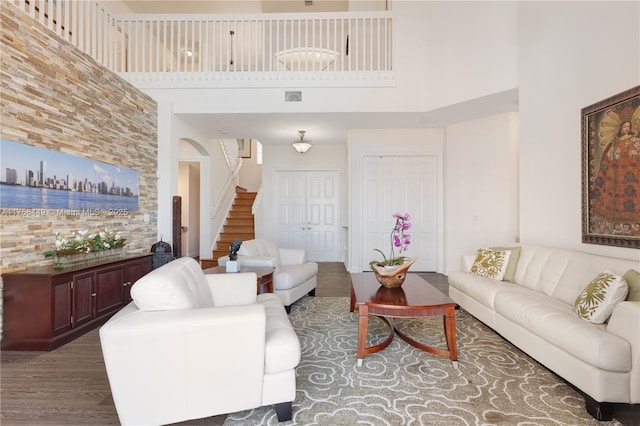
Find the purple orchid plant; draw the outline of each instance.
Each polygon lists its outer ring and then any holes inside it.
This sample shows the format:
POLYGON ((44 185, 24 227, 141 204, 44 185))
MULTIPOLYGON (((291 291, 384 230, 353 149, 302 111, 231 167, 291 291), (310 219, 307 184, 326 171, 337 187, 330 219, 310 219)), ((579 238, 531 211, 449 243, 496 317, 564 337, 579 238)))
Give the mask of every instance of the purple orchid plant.
POLYGON ((402 253, 406 251, 411 243, 411 235, 407 232, 411 227, 411 217, 408 213, 402 214, 398 212, 392 215, 396 220, 395 225, 390 235, 391 249, 388 259, 380 249, 373 249, 382 255, 384 260, 382 261, 372 261, 369 263, 373 265, 392 266, 400 265, 410 258, 403 256, 395 257, 395 249, 398 248, 398 253, 402 253))

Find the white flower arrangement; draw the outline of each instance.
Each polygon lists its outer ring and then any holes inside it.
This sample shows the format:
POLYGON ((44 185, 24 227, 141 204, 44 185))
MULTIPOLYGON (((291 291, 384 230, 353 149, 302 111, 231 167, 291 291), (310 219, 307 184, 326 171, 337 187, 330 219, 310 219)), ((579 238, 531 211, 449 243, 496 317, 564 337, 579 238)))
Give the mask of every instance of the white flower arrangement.
POLYGON ((121 237, 120 233, 111 231, 106 228, 98 233, 90 233, 86 230, 74 231, 71 237, 68 238, 56 232, 55 250, 50 250, 43 253, 44 257, 56 257, 69 256, 84 253, 92 253, 124 247, 126 239, 121 237))

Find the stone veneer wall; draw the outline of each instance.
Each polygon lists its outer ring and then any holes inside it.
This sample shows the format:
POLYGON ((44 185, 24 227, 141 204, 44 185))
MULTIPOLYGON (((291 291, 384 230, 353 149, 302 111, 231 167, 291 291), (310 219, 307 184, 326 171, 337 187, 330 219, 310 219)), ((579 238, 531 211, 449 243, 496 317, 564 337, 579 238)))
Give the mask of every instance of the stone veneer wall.
POLYGON ((0 138, 124 167, 139 171, 139 210, 120 216, 108 215, 108 211, 95 215, 62 214, 55 210, 26 209, 22 210, 0 208, 0 273, 53 263, 51 259, 44 259, 42 253, 53 248, 56 231, 69 236, 73 231, 86 229, 92 232, 106 227, 119 232, 127 239, 127 252, 148 252, 157 238, 157 105, 155 101, 31 18, 9 2, 0 2, 1 11, 0 34, 0 91, 0 138), (149 222, 143 221, 144 214, 149 214, 149 222))

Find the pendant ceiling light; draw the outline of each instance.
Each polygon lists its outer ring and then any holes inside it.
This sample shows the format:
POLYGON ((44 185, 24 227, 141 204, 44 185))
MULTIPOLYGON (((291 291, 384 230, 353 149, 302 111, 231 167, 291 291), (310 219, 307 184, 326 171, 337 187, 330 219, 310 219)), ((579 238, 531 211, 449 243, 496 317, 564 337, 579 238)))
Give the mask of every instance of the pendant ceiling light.
POLYGON ((304 140, 305 130, 301 130, 297 133, 299 133, 299 140, 297 140, 293 143, 293 147, 300 153, 304 153, 308 151, 311 147, 311 145, 308 140, 304 140))

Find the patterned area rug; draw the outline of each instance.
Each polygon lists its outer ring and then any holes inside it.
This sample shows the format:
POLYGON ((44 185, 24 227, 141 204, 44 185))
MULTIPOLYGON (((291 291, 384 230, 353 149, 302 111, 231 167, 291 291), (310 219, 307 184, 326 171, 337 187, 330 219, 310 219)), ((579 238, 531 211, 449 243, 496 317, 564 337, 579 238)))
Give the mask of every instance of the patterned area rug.
MULTIPOLYGON (((448 425, 620 425, 620 422, 596 422, 585 410, 583 396, 462 309, 456 312, 459 370, 454 369, 449 359, 429 354, 412 347, 396 336, 391 344, 380 352, 366 356, 361 367, 356 367, 357 329, 357 314, 349 312, 349 299, 345 297, 305 297, 293 306, 289 317, 301 342, 302 358, 297 370, 297 393, 291 422, 279 423, 271 406, 227 415, 224 425, 448 425)), ((442 317, 395 319, 397 327, 419 341, 434 346, 446 348, 443 334, 442 317)), ((368 346, 382 341, 388 334, 388 328, 382 320, 372 315, 369 322, 368 346)))

